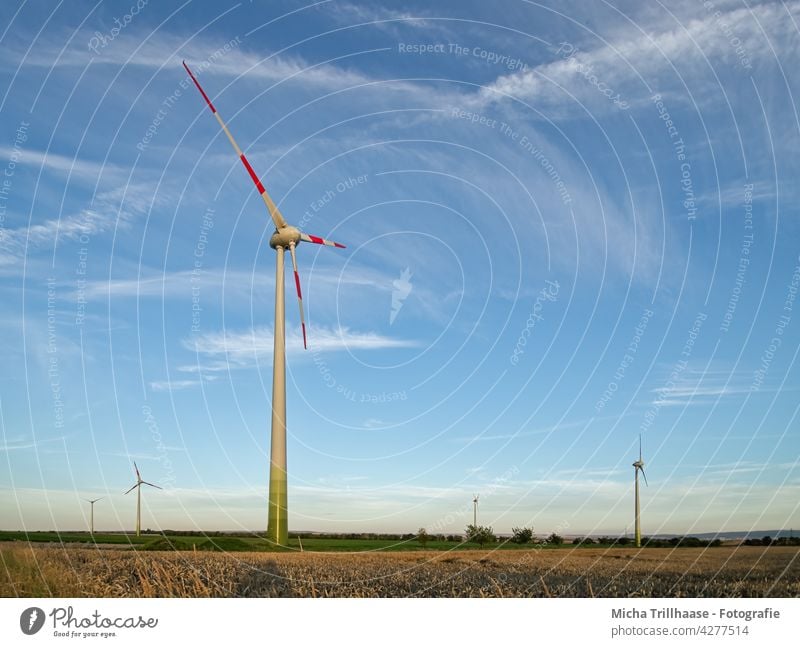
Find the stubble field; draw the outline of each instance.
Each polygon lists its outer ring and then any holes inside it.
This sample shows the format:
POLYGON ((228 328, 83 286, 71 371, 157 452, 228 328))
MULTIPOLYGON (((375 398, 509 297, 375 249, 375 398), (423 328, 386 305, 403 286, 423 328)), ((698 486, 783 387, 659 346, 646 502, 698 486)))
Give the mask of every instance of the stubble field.
POLYGON ((233 553, 151 552, 75 547, 46 547, 8 542, 0 545, 0 595, 18 597, 144 597, 528 597, 800 597, 800 550, 796 547, 736 547, 661 549, 577 549, 506 551, 474 550, 439 552, 428 551, 347 554, 325 553, 233 553))

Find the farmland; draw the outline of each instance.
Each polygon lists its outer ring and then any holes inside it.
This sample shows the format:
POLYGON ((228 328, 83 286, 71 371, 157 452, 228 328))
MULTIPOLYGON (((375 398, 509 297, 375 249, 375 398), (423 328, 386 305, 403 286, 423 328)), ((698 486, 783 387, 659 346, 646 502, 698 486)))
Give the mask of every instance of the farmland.
POLYGON ((18 542, 0 544, 0 592, 1 596, 114 597, 237 597, 248 596, 315 597, 790 597, 800 596, 800 550, 796 547, 755 547, 615 549, 585 548, 494 550, 426 550, 352 553, 324 552, 270 552, 144 551, 114 548, 89 548, 74 544, 59 546, 18 542))

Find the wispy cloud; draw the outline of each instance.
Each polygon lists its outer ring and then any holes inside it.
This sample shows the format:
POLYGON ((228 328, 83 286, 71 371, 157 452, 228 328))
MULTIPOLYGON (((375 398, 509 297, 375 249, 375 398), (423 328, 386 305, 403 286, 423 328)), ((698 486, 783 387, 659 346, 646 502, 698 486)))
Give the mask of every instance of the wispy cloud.
POLYGON ((702 471, 702 476, 703 480, 714 479, 718 477, 727 481, 732 475, 773 473, 778 472, 795 472, 798 468, 798 463, 768 463, 749 461, 741 461, 730 463, 700 464, 688 464, 679 466, 683 469, 698 469, 702 471))
MULTIPOLYGON (((182 366, 178 369, 185 372, 225 371, 234 369, 251 368, 271 359, 273 351, 273 330, 267 327, 260 327, 242 331, 234 331, 224 330, 184 339, 181 344, 188 350, 196 352, 198 356, 198 364, 182 366)), ((309 342, 309 350, 313 353, 320 352, 324 353, 348 350, 375 350, 413 347, 417 345, 416 341, 392 338, 373 332, 358 332, 345 328, 333 329, 321 327, 315 328, 309 342)), ((286 333, 286 353, 304 352, 302 335, 294 331, 286 333)))
POLYGON ((340 23, 350 25, 354 23, 363 23, 375 28, 397 34, 403 29, 419 29, 443 31, 449 31, 436 21, 431 20, 432 16, 427 11, 415 10, 413 13, 407 10, 398 10, 375 4, 359 4, 348 2, 337 2, 332 4, 322 5, 322 9, 328 12, 340 23))
MULTIPOLYGON (((50 68, 67 67, 84 67, 90 64, 174 70, 176 74, 185 75, 181 62, 185 60, 205 74, 223 75, 237 78, 246 75, 249 79, 268 80, 279 82, 294 79, 303 84, 326 88, 348 87, 370 82, 370 78, 359 73, 333 64, 314 64, 297 55, 274 55, 266 56, 248 51, 234 38, 229 45, 229 51, 219 53, 210 65, 205 64, 221 44, 197 38, 188 41, 182 36, 159 32, 143 35, 130 29, 114 39, 114 47, 101 48, 96 54, 85 46, 93 34, 86 32, 70 39, 72 46, 63 51, 57 46, 37 48, 28 53, 24 60, 25 65, 50 68)), ((6 57, 21 59, 24 52, 6 50, 6 57)))
POLYGON ((689 364, 677 375, 673 375, 674 366, 662 362, 652 376, 652 381, 641 392, 642 399, 640 403, 646 406, 678 406, 707 405, 721 398, 746 395, 752 380, 752 373, 746 370, 738 369, 726 362, 716 361, 706 366, 694 362, 689 364))
MULTIPOLYGON (((706 405, 712 402, 725 398, 735 397, 739 398, 751 392, 751 386, 753 378, 752 372, 743 370, 736 371, 733 367, 728 372, 712 371, 707 373, 689 368, 676 384, 669 386, 661 386, 650 389, 649 393, 653 394, 659 406, 675 406, 706 405)), ((774 385, 761 385, 758 390, 762 392, 774 392, 778 387, 774 385)), ((783 387, 784 391, 794 390, 793 387, 783 387)))
POLYGON ((53 443, 62 443, 66 440, 67 436, 58 436, 58 437, 38 439, 24 438, 15 439, 0 445, 0 452, 8 452, 32 449, 39 450, 42 446, 53 443))
POLYGON ((257 287, 262 288, 264 283, 272 284, 272 278, 250 272, 219 268, 204 268, 199 271, 184 270, 157 274, 152 271, 144 270, 139 278, 90 281, 82 288, 81 296, 88 300, 109 298, 144 298, 148 297, 191 298, 193 289, 202 291, 211 290, 227 297, 232 295, 241 296, 251 296, 257 287))
POLYGON ((133 184, 100 192, 90 206, 80 210, 78 213, 45 220, 28 226, 11 229, 0 229, 0 265, 13 265, 33 250, 52 246, 65 241, 77 241, 83 236, 95 236, 109 231, 115 227, 126 228, 136 216, 145 212, 153 198, 152 189, 146 185, 133 184))
POLYGON ((206 375, 201 379, 187 379, 175 380, 153 381, 149 382, 150 389, 154 392, 171 392, 184 390, 198 387, 204 383, 210 382, 216 380, 218 376, 206 375))
POLYGON ((7 146, 0 146, 0 158, 6 158, 19 157, 17 164, 24 165, 31 168, 40 169, 69 177, 73 180, 79 180, 94 184, 101 177, 119 179, 124 176, 125 170, 111 163, 102 163, 75 157, 70 157, 52 152, 26 148, 17 149, 7 146))
POLYGON ((671 388, 661 388, 653 389, 652 392, 663 397, 662 403, 667 404, 686 404, 691 400, 697 398, 719 398, 729 396, 741 395, 749 392, 750 388, 721 385, 702 385, 699 383, 693 385, 685 383, 671 388))
POLYGON ((374 429, 383 427, 387 424, 383 420, 375 418, 368 418, 362 423, 362 427, 366 429, 374 429))
POLYGON ((738 59, 729 34, 734 34, 753 61, 764 60, 773 55, 764 45, 764 32, 770 33, 770 42, 779 54, 797 55, 795 26, 786 14, 796 15, 800 9, 800 3, 761 4, 722 12, 719 17, 704 11, 697 17, 683 19, 681 24, 670 23, 669 28, 658 31, 654 24, 652 31, 628 27, 616 34, 614 40, 603 46, 585 51, 577 48, 573 53, 563 48, 557 59, 529 69, 502 76, 480 91, 480 103, 487 104, 502 101, 508 96, 542 105, 573 105, 576 109, 588 104, 594 110, 605 106, 611 109, 615 106, 586 79, 586 70, 607 87, 631 101, 641 90, 625 95, 625 91, 641 86, 642 80, 650 83, 655 91, 662 90, 661 83, 671 83, 677 67, 684 83, 688 75, 701 73, 703 60, 720 60, 736 64, 738 59), (719 28, 723 22, 729 32, 719 28))

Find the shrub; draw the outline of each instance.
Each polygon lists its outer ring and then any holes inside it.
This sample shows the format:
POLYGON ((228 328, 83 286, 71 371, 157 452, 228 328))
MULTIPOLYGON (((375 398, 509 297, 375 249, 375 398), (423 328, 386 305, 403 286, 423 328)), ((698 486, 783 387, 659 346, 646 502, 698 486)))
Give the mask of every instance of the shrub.
POLYGON ((465 530, 466 540, 474 543, 478 543, 482 548, 486 544, 495 542, 496 538, 491 527, 485 526, 476 526, 470 523, 465 530))
POLYGON ((431 537, 423 526, 417 531, 417 540, 424 549, 427 543, 431 537))
POLYGON ((513 527, 512 530, 512 542, 519 544, 526 544, 531 542, 533 538, 533 527, 513 527))

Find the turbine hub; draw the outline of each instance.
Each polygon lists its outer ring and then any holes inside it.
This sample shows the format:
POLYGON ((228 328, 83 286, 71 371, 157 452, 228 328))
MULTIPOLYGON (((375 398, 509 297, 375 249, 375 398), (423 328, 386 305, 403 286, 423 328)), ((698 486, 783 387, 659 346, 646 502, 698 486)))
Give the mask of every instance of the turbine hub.
POLYGON ((300 231, 296 228, 291 226, 287 226, 279 229, 276 229, 269 241, 270 246, 274 249, 278 247, 288 248, 291 243, 299 244, 300 240, 300 231))

